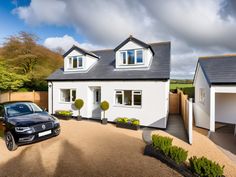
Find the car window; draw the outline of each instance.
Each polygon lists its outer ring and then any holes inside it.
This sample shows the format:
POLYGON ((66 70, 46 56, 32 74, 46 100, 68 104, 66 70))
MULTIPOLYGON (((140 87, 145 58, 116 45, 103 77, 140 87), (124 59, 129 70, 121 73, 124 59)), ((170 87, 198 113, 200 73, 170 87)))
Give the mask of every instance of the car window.
POLYGON ((9 117, 15 116, 19 116, 21 115, 33 113, 33 111, 29 104, 27 103, 12 103, 14 104, 10 104, 6 106, 6 112, 9 117))

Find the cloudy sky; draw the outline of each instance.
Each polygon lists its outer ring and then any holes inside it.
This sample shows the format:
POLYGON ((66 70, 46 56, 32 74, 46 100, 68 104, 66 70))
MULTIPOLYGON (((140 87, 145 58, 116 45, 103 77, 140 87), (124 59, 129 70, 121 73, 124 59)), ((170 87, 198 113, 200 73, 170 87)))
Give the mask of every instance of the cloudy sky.
POLYGON ((67 50, 71 45, 75 44, 87 49, 115 48, 121 42, 131 34, 136 37, 146 42, 171 41, 171 78, 192 78, 194 73, 197 60, 199 56, 214 55, 236 53, 236 4, 234 0, 170 0, 88 0, 20 0, 8 1, 0 0, 0 43, 4 42, 4 37, 15 34, 20 31, 26 31, 37 34, 40 38, 40 43, 45 46, 54 50, 59 47, 67 50))

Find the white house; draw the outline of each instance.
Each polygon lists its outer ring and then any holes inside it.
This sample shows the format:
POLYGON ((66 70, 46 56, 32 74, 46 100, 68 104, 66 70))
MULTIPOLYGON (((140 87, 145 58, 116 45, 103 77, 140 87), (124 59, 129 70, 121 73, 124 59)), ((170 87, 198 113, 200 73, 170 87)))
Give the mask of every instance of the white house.
POLYGON ((101 111, 99 107, 100 102, 104 100, 110 102, 110 107, 106 114, 107 121, 113 121, 118 117, 136 118, 140 120, 140 124, 144 126, 166 128, 168 114, 169 98, 170 59, 170 42, 166 42, 147 44, 131 36, 114 49, 91 51, 87 51, 74 45, 69 51, 64 54, 64 68, 59 69, 47 78, 49 89, 49 113, 53 114, 57 110, 72 110, 75 117, 79 113, 74 107, 73 103, 76 98, 80 98, 84 100, 85 104, 81 111, 81 115, 88 118, 101 119, 101 111))
POLYGON ((214 56, 210 57, 205 57, 199 58, 196 70, 194 79, 195 93, 194 114, 196 126, 202 127, 214 132, 215 130, 215 123, 217 122, 229 124, 236 124, 236 56, 214 56))

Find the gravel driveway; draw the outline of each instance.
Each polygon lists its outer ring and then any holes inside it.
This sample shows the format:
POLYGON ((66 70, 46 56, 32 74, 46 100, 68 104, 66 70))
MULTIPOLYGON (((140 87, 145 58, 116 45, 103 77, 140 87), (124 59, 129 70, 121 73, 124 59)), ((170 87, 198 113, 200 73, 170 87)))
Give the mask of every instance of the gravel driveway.
POLYGON ((146 177, 180 176, 180 175, 156 159, 142 155, 145 145, 142 139, 142 131, 135 131, 116 128, 113 124, 101 125, 100 123, 89 121, 77 121, 71 120, 69 121, 61 121, 62 128, 62 132, 60 136, 53 138, 35 144, 19 147, 15 152, 9 152, 6 148, 3 140, 0 138, 0 176, 8 177, 35 176, 33 177, 42 176, 64 176, 68 177, 79 176, 86 176, 93 177, 97 176, 106 177, 114 176, 120 177, 124 176, 131 177, 135 176, 146 177))

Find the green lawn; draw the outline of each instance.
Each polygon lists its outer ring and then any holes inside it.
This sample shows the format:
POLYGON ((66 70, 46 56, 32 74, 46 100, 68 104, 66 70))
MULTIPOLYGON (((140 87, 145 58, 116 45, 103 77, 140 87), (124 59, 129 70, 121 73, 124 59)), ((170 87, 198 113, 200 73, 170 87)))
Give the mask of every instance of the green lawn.
POLYGON ((189 87, 193 87, 193 85, 191 84, 184 84, 178 83, 174 84, 176 83, 171 83, 170 85, 170 89, 183 88, 189 87))

